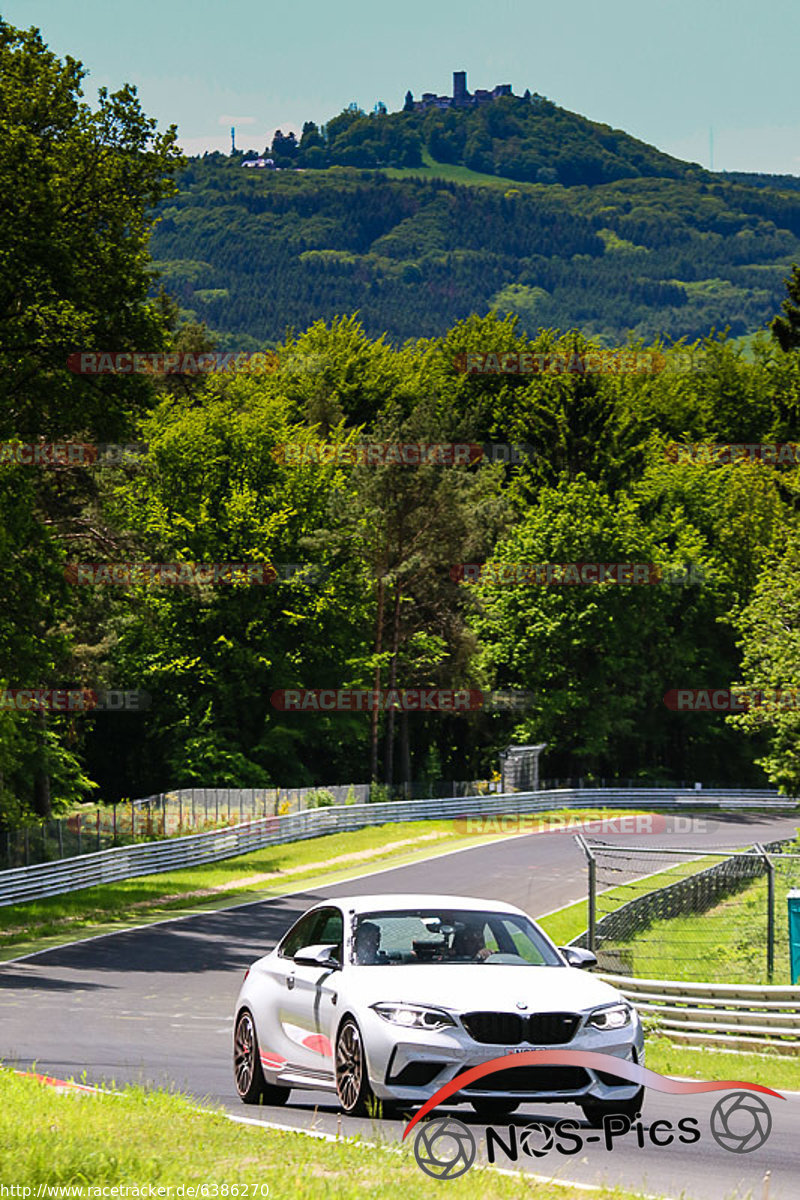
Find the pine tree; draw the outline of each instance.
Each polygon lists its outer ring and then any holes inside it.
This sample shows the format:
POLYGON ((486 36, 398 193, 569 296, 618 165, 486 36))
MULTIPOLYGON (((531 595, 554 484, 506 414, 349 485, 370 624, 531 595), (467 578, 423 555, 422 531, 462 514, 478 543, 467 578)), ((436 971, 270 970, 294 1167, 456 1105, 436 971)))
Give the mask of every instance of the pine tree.
POLYGON ((781 307, 785 315, 777 315, 771 323, 770 327, 773 338, 777 341, 784 352, 800 347, 800 267, 796 264, 792 264, 792 276, 784 280, 787 291, 787 298, 782 303, 781 307))

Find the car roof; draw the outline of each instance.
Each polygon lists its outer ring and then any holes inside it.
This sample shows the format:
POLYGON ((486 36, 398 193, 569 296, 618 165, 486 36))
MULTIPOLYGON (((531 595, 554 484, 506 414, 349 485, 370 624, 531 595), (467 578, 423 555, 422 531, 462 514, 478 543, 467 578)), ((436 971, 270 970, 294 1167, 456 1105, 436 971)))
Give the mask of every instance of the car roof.
POLYGON ((517 913, 523 911, 515 906, 499 900, 450 895, 417 893, 395 893, 391 894, 376 894, 331 898, 314 907, 337 905, 346 911, 358 914, 365 912, 403 910, 429 907, 434 908, 457 908, 469 910, 517 913))

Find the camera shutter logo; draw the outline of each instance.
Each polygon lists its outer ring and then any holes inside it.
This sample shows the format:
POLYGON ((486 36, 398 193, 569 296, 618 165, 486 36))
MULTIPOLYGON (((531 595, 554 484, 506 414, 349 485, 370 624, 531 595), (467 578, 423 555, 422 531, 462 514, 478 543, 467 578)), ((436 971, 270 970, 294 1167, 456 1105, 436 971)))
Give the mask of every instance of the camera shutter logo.
POLYGON ((760 1097, 748 1092, 736 1091, 720 1099, 712 1111, 710 1119, 710 1128, 712 1136, 721 1147, 734 1153, 749 1153, 761 1147, 769 1138, 772 1126, 771 1113, 765 1101, 760 1097))
POLYGON ((444 1117, 425 1122, 418 1131, 414 1145, 414 1153, 418 1166, 430 1176, 438 1180, 454 1179, 464 1174, 474 1162, 476 1153, 475 1139, 469 1129, 461 1122, 452 1118, 444 1117))
POLYGON ((553 1146, 554 1142, 553 1127, 542 1122, 531 1122, 520 1131, 519 1138, 520 1145, 524 1153, 531 1157, 540 1158, 546 1156, 553 1146))

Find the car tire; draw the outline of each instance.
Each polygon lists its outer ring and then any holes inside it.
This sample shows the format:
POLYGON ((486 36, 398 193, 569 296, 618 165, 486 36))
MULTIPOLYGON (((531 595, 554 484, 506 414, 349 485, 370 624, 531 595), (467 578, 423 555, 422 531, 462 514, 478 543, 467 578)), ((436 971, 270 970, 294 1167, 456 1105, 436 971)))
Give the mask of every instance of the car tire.
POLYGON ((253 1016, 247 1009, 243 1009, 237 1019, 234 1036, 234 1074, 237 1091, 241 1100, 246 1104, 284 1105, 289 1097, 290 1089, 267 1084, 264 1078, 260 1060, 258 1043, 253 1016))
POLYGON ((470 1099, 470 1103, 478 1116, 489 1120, 511 1114, 519 1108, 520 1101, 488 1098, 470 1099))
POLYGON ((363 1116, 377 1107, 377 1100, 369 1083, 366 1059, 362 1038, 358 1025, 353 1017, 349 1016, 341 1023, 336 1039, 335 1060, 336 1089, 340 1104, 347 1116, 363 1116))
POLYGON ((612 1115, 621 1115, 627 1117, 631 1122, 641 1114, 644 1100, 644 1088, 640 1088, 632 1099, 617 1101, 588 1101, 580 1105, 586 1120, 594 1128, 602 1128, 604 1117, 612 1115))

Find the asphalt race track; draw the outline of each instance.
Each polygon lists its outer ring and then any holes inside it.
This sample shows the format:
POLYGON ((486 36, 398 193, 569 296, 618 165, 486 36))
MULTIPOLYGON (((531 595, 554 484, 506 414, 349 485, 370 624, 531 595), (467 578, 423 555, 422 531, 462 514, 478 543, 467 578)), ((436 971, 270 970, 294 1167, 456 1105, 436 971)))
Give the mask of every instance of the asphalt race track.
MULTIPOLYGON (((222 1105, 234 1114, 297 1127, 376 1135, 373 1121, 343 1119, 327 1093, 294 1092, 286 1108, 246 1108, 235 1095, 231 1064, 232 1008, 244 970, 252 960, 270 949, 298 914, 324 896, 389 892, 436 892, 484 896, 513 902, 536 916, 582 897, 585 889, 585 862, 571 835, 537 834, 512 838, 416 864, 385 870, 318 892, 303 892, 96 938, 0 965, 0 1057, 5 1064, 36 1069, 63 1078, 87 1073, 88 1082, 106 1084, 134 1081, 175 1087, 222 1105)), ((760 1149, 745 1155, 722 1149, 710 1136, 708 1117, 720 1094, 674 1097, 648 1091, 643 1120, 643 1148, 632 1131, 607 1151, 601 1137, 570 1157, 553 1150, 539 1158, 521 1154, 516 1164, 499 1154, 496 1164, 576 1181, 617 1183, 659 1195, 715 1200, 735 1195, 761 1197, 764 1175, 770 1171, 769 1200, 796 1200, 800 1192, 800 1093, 768 1101, 773 1121, 771 1136, 760 1149), (653 1145, 648 1131, 655 1120, 677 1121, 688 1115, 698 1118, 701 1137, 695 1144, 653 1145)), ((700 849, 733 848, 794 835, 798 819, 736 814, 705 818, 703 834, 672 833, 672 819, 659 838, 603 835, 624 844, 692 845, 700 849)), ((583 1119, 575 1106, 528 1105, 498 1126, 569 1118, 583 1119)), ((484 1127, 469 1105, 448 1110, 472 1129, 482 1154, 484 1127)), ((404 1122, 383 1121, 380 1133, 391 1142, 400 1138, 404 1122)), ((707 1077, 718 1078, 713 1055, 709 1055, 707 1077)), ((585 1137, 598 1133, 583 1126, 585 1137)))

